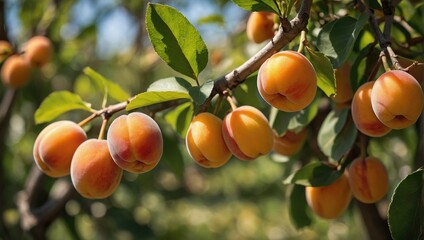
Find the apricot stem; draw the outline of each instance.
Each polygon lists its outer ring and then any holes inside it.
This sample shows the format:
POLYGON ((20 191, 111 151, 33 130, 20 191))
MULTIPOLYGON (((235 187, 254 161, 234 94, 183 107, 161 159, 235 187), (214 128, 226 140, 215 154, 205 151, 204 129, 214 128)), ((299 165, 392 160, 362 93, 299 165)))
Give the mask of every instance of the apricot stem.
POLYGON ((235 111, 233 110, 237 109, 237 105, 236 105, 232 96, 227 96, 227 98, 226 98, 230 105, 232 110, 235 111))
POLYGON ((86 125, 86 124, 90 122, 98 116, 96 112, 95 112, 88 117, 78 123, 79 126, 82 127, 86 125))
POLYGON ((307 44, 306 31, 304 30, 302 30, 300 38, 299 45, 297 52, 301 53, 302 51, 303 53, 303 49, 306 42, 307 44))
POLYGON ((106 130, 108 121, 108 119, 105 115, 101 115, 104 117, 102 117, 103 119, 101 127, 98 138, 98 140, 103 140, 105 135, 106 130))

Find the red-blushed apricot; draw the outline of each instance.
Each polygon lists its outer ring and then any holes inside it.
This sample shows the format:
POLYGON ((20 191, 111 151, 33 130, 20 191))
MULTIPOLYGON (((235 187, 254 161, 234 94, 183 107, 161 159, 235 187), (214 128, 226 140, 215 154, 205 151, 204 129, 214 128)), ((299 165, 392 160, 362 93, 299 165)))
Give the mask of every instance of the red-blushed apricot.
POLYGON ((192 121, 189 127, 186 137, 186 146, 189 153, 195 162, 204 167, 209 168, 216 168, 225 164, 231 157, 231 153, 224 141, 222 131, 222 120, 210 113, 205 112, 197 115, 192 121))
POLYGON ((5 85, 10 87, 17 88, 22 87, 26 85, 29 79, 31 68, 29 63, 23 58, 19 55, 13 55, 6 59, 2 66, 1 71, 1 76, 2 80, 5 85))
POLYGON ((47 175, 53 177, 60 177, 69 175, 70 171, 71 161, 74 154, 79 145, 83 143, 87 138, 86 134, 82 128, 77 124, 73 122, 64 120, 62 121, 55 122, 49 125, 40 132, 35 141, 33 149, 33 156, 36 163, 41 170, 47 175))
POLYGON ((33 36, 28 42, 25 49, 25 56, 31 64, 35 67, 41 67, 51 60, 53 49, 51 41, 46 37, 42 36, 33 36))
POLYGON ((317 89, 317 78, 315 70, 309 60, 300 53, 293 51, 283 51, 275 54, 265 61, 259 69, 257 83, 259 92, 263 99, 269 104, 282 111, 291 112, 300 111, 309 105, 315 97, 317 89))
POLYGON ((297 132, 291 130, 287 130, 282 136, 279 136, 275 131, 274 134, 274 140, 273 151, 279 154, 286 156, 291 156, 297 153, 302 147, 306 139, 307 133, 307 128, 303 128, 301 131, 297 132))
POLYGON ((351 100, 353 96, 353 93, 350 81, 350 74, 351 66, 347 61, 346 63, 342 65, 343 66, 335 70, 336 86, 336 93, 335 95, 331 97, 335 103, 345 103, 351 100))
POLYGON ((348 178, 352 192, 355 198, 362 202, 367 203, 373 203, 377 202, 383 198, 387 194, 389 184, 388 175, 386 168, 380 160, 374 157, 368 157, 364 158, 356 158, 350 165, 348 172, 348 178))
POLYGON ((358 130, 364 134, 371 137, 380 137, 385 135, 391 131, 391 129, 385 125, 378 119, 373 110, 371 103, 371 92, 374 85, 375 81, 370 81, 360 86, 356 92, 353 98, 351 108, 351 112, 354 123, 358 130))
POLYGON ((352 194, 346 174, 342 174, 336 181, 331 184, 327 186, 319 187, 306 187, 305 190, 307 203, 314 213, 323 218, 328 219, 333 219, 337 218, 343 214, 348 206, 352 198, 352 194))
POLYGON ((7 41, 3 40, 0 40, 0 62, 3 62, 7 57, 13 53, 13 49, 11 44, 7 41))
POLYGON ((387 126, 393 129, 400 129, 408 127, 414 124, 420 115, 423 109, 424 97, 422 89, 420 85, 415 78, 408 73, 400 70, 392 70, 382 74, 375 82, 371 94, 371 101, 373 110, 380 121, 387 126))
POLYGON ((141 173, 149 171, 157 165, 161 158, 163 150, 163 141, 161 131, 157 123, 149 116, 143 113, 138 112, 134 112, 127 115, 121 115, 112 122, 107 133, 107 141, 111 155, 116 164, 128 172, 137 173, 141 173))
POLYGON ((71 179, 75 188, 83 197, 91 199, 100 199, 108 197, 115 191, 121 180, 123 171, 113 160, 110 154, 106 140, 90 139, 80 145, 77 149, 73 157, 71 167, 71 179))
POLYGON ((271 39, 274 37, 274 14, 269 12, 252 12, 249 17, 247 22, 246 31, 246 32, 248 39, 256 43, 260 43, 266 40, 271 39))
POLYGON ((249 106, 242 106, 233 110, 233 111, 226 115, 223 121, 222 130, 225 143, 231 152, 238 158, 242 160, 250 160, 269 153, 272 149, 273 145, 273 132, 266 117, 256 108, 249 106))

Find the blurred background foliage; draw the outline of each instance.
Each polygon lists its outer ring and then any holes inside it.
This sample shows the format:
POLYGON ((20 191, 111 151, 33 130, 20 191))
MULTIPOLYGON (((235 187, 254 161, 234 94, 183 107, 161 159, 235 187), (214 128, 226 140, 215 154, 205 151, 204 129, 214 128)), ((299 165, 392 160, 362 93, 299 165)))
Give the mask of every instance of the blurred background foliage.
MULTIPOLYGON (((316 158, 310 154, 308 143, 300 154, 290 159, 282 159, 277 156, 263 157, 251 162, 244 162, 234 159, 220 169, 204 169, 195 164, 187 154, 183 138, 176 133, 164 119, 165 112, 156 116, 164 134, 164 155, 158 166, 150 172, 139 175, 125 173, 121 183, 112 197, 104 200, 87 200, 76 195, 68 202, 60 215, 47 229, 48 239, 281 239, 365 239, 366 234, 360 215, 353 204, 345 215, 336 221, 326 221, 310 215, 314 220, 311 226, 297 231, 290 219, 288 200, 292 186, 281 183, 302 162, 316 158)), ((144 17, 147 1, 93 0, 2 0, 7 38, 18 51, 32 35, 46 35, 52 40, 54 47, 54 57, 52 62, 41 70, 33 70, 29 85, 19 92, 9 124, 8 133, 1 141, 6 145, 0 150, 1 170, 0 239, 26 239, 31 237, 22 231, 20 225, 20 215, 16 206, 17 193, 23 189, 30 170, 33 165, 32 146, 37 135, 46 124, 34 125, 33 114, 44 98, 53 91, 68 90, 75 92, 97 109, 101 107, 102 94, 81 71, 88 65, 109 79, 117 83, 133 95, 142 92, 155 80, 177 74, 160 60, 150 45, 144 23, 144 17)), ((239 65, 262 47, 248 42, 244 30, 248 13, 227 0, 213 1, 163 0, 158 2, 174 6, 186 16, 200 32, 209 49, 209 64, 201 76, 202 81, 218 78, 239 65)), ((390 172, 391 191, 399 180, 410 173, 418 138, 415 129, 408 129, 394 132, 383 138, 371 141, 370 152, 384 161, 390 172)), ((318 15, 345 8, 345 1, 333 4, 336 9, 330 9, 327 1, 315 0, 309 31, 316 31, 325 24, 325 19, 318 15)), ((250 104, 266 111, 265 104, 257 99, 255 85, 248 82, 236 90, 240 104, 250 104)), ((46 176, 41 199, 46 199, 55 180, 46 176)), ((61 117, 79 122, 88 114, 75 111, 61 117)), ((96 120, 87 128, 89 136, 95 137, 101 122, 96 120)), ((382 215, 386 210, 390 194, 379 205, 382 215)), ((366 46, 368 34, 364 34, 361 45, 357 50, 366 46)), ((6 89, 0 85, 0 97, 4 96, 6 89)), ((405 14, 411 6, 404 3, 405 14)))

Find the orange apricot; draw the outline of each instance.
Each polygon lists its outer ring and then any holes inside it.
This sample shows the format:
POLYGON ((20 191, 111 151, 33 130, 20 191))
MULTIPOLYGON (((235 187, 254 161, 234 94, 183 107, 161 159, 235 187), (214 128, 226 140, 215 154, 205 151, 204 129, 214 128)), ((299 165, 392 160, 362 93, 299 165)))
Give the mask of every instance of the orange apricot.
POLYGON ((111 155, 116 164, 128 172, 137 173, 141 173, 149 171, 157 165, 161 158, 163 150, 163 141, 161 131, 157 123, 149 116, 143 113, 138 112, 134 112, 127 115, 121 115, 112 122, 107 133, 107 141, 111 155))
POLYGON ((335 95, 331 97, 335 103, 345 103, 351 100, 353 96, 353 93, 350 81, 350 74, 351 66, 348 62, 344 63, 341 68, 335 69, 336 89, 336 93, 335 95))
POLYGON ((286 156, 291 156, 299 152, 303 145, 306 139, 307 133, 307 128, 303 128, 300 132, 296 132, 291 130, 287 130, 282 136, 279 136, 275 131, 274 134, 274 141, 273 150, 277 153, 286 156))
POLYGON ((2 66, 1 71, 1 76, 3 83, 7 86, 17 88, 22 87, 26 85, 29 79, 31 68, 29 63, 23 58, 19 55, 13 55, 8 58, 5 61, 2 66))
POLYGON ((392 70, 382 74, 375 82, 371 94, 371 101, 373 110, 380 121, 387 126, 393 129, 400 129, 408 127, 412 125, 416 122, 422 111, 424 102, 424 97, 422 89, 420 85, 415 78, 408 73, 400 70, 392 70))
POLYGON ((108 197, 115 191, 121 180, 123 171, 113 160, 110 154, 106 140, 90 139, 80 145, 77 149, 73 157, 71 167, 71 179, 75 188, 79 194, 86 198, 93 199, 100 199, 108 197))
POLYGON ((249 17, 247 23, 246 29, 246 33, 248 37, 248 39, 256 43, 260 43, 266 40, 271 39, 274 37, 274 14, 269 12, 252 12, 249 17))
POLYGON ((272 149, 273 145, 273 132, 266 117, 256 108, 249 106, 242 106, 235 109, 224 117, 222 126, 222 130, 225 143, 231 152, 238 158, 242 160, 250 160, 269 153, 272 149))
POLYGON ((210 113, 205 112, 197 115, 192 121, 189 127, 186 137, 186 146, 189 153, 193 160, 201 166, 208 168, 216 168, 225 164, 231 157, 231 153, 225 143, 222 132, 222 120, 210 113))
POLYGON ((348 177, 349 183, 351 187, 352 192, 355 198, 362 202, 367 203, 374 203, 380 201, 386 194, 388 190, 389 181, 388 180, 388 173, 385 167, 382 162, 378 159, 374 157, 368 157, 364 158, 356 158, 350 165, 348 172, 348 177))
POLYGON ((351 108, 351 112, 354 123, 358 130, 364 134, 371 137, 380 137, 385 135, 391 131, 391 129, 385 125, 378 119, 373 110, 371 103, 371 92, 375 82, 371 81, 360 86, 356 92, 353 98, 351 108))
POLYGON ((309 105, 313 100, 316 94, 317 88, 317 77, 314 68, 308 59, 298 52, 292 51, 283 51, 275 54, 265 61, 260 68, 257 79, 257 84, 259 92, 263 99, 269 104, 282 111, 291 112, 300 111, 309 105))
POLYGON ((309 186, 305 188, 305 191, 307 203, 314 213, 323 218, 328 219, 333 219, 337 218, 343 214, 348 206, 352 198, 352 194, 347 177, 343 173, 336 181, 331 184, 327 186, 317 187, 313 187, 309 186))
POLYGON ((25 56, 31 64, 32 66, 40 68, 41 67, 51 60, 53 49, 51 41, 46 37, 42 36, 33 36, 28 42, 25 49, 25 56))
POLYGON ((81 144, 87 139, 86 134, 82 128, 76 123, 69 121, 58 121, 49 125, 40 132, 35 141, 33 149, 33 157, 38 167, 47 175, 53 177, 60 177, 69 175, 71 162, 74 153, 80 144, 81 144))

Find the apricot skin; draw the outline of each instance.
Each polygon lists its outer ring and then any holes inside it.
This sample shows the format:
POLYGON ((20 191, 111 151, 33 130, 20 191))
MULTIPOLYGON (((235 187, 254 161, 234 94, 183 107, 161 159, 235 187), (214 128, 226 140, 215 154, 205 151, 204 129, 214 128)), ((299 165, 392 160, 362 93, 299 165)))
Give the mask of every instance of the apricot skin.
POLYGON ((335 219, 342 215, 348 206, 351 200, 352 196, 348 180, 345 174, 344 174, 333 183, 327 186, 319 187, 306 187, 305 190, 307 203, 314 213, 323 218, 328 219, 335 219))
POLYGON ((37 67, 41 67, 43 66, 51 60, 53 50, 52 47, 51 41, 47 38, 43 36, 33 36, 28 42, 25 49, 25 56, 31 64, 32 66, 37 67))
POLYGON ((157 165, 161 158, 163 150, 163 141, 160 128, 154 120, 146 114, 138 112, 134 112, 127 115, 121 115, 112 122, 107 133, 107 141, 111 155, 116 164, 125 170, 134 173, 141 173, 149 171, 157 165))
POLYGON ((299 53, 294 51, 283 51, 275 54, 265 61, 260 68, 257 81, 258 89, 260 94, 265 101, 272 106, 282 111, 291 112, 300 111, 309 105, 315 97, 317 88, 317 77, 314 69, 312 65, 306 57, 299 53))
POLYGON ((377 117, 374 112, 372 108, 371 101, 371 93, 375 82, 371 81, 360 86, 356 92, 353 98, 351 108, 352 118, 357 129, 364 134, 371 137, 380 137, 385 135, 391 131, 391 129, 382 123, 377 117))
POLYGON ((201 166, 208 168, 216 168, 225 164, 231 157, 231 153, 224 141, 222 131, 222 120, 210 113, 205 112, 197 115, 192 121, 188 130, 186 138, 186 143, 187 149, 191 157, 201 166))
POLYGON ((39 168, 47 175, 53 177, 60 177, 69 175, 70 171, 71 161, 74 154, 79 145, 83 143, 87 138, 83 129, 76 123, 69 121, 58 121, 49 125, 40 132, 34 143, 33 152, 34 159, 39 168))
POLYGON ((346 63, 342 65, 343 66, 335 70, 336 86, 336 95, 331 97, 335 103, 345 103, 351 100, 353 96, 353 93, 350 81, 350 72, 351 68, 350 64, 346 62, 346 63))
POLYGON ((424 99, 422 88, 415 78, 408 73, 400 70, 392 70, 382 74, 376 81, 372 89, 371 98, 372 107, 376 115, 381 122, 392 129, 400 129, 408 127, 415 123, 422 112, 424 99))
POLYGON ((31 69, 30 65, 25 59, 18 55, 13 55, 6 59, 2 66, 1 71, 1 76, 2 80, 5 85, 10 87, 19 88, 24 86, 27 84, 30 74, 31 69))
POLYGON ((89 139, 79 146, 74 155, 71 166, 71 179, 75 188, 83 197, 91 199, 100 199, 108 197, 115 191, 120 182, 123 172, 121 168, 115 163, 110 155, 106 140, 89 139))
POLYGON ((282 136, 278 136, 278 134, 274 132, 274 143, 273 148, 274 152, 275 152, 281 155, 287 156, 291 156, 299 152, 303 145, 306 139, 307 133, 307 129, 305 128, 299 132, 297 133, 293 131, 289 130, 285 132, 282 136))
POLYGON ((260 43, 266 40, 271 39, 274 37, 274 15, 273 13, 265 12, 252 12, 249 17, 247 23, 246 29, 246 33, 248 37, 248 39, 256 43, 260 43))
POLYGON ((273 144, 273 132, 265 116, 260 111, 253 107, 249 106, 242 106, 237 108, 225 116, 222 127, 222 131, 225 143, 232 153, 233 155, 242 160, 251 160, 263 155, 267 154, 272 150, 273 144))
POLYGON ((386 169, 382 162, 378 159, 374 157, 368 157, 364 159, 360 158, 355 159, 350 165, 348 172, 348 177, 352 192, 356 199, 362 202, 367 203, 375 203, 382 199, 386 194, 388 190, 388 174, 386 169))

